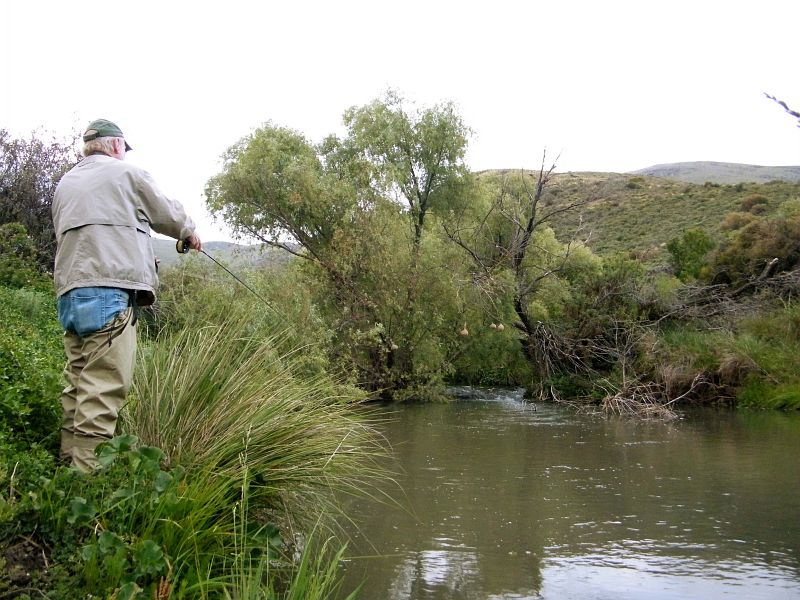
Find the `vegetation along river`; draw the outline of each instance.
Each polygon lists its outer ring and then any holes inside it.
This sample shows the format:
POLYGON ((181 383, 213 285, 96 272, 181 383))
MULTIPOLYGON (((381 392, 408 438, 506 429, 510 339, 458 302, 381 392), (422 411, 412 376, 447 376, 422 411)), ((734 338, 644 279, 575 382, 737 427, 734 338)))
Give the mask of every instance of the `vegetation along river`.
POLYGON ((360 499, 347 510, 356 519, 345 567, 345 591, 365 581, 360 598, 371 600, 529 599, 571 599, 800 598, 800 414, 713 411, 693 412, 672 423, 638 422, 577 414, 557 406, 523 403, 515 392, 498 392, 450 403, 386 407, 382 429, 393 449, 400 488, 391 490, 406 510, 360 499))

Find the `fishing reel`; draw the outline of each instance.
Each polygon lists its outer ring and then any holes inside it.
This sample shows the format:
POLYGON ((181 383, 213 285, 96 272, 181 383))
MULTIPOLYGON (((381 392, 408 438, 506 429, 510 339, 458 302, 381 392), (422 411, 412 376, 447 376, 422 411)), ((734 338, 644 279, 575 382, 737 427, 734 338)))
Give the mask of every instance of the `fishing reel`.
POLYGON ((189 238, 182 240, 178 240, 176 243, 176 249, 177 253, 181 254, 185 254, 189 252, 190 248, 189 238))

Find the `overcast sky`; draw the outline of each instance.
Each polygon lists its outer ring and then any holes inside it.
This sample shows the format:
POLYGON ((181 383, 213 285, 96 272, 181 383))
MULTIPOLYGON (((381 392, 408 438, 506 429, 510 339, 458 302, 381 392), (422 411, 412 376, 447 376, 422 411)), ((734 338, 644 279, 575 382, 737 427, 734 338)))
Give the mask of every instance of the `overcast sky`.
POLYGON ((134 149, 127 158, 149 170, 168 194, 182 201, 197 222, 204 241, 230 239, 224 227, 208 218, 203 203, 204 182, 219 170, 219 156, 233 143, 266 121, 296 129, 314 143, 330 133, 342 133, 341 116, 347 107, 368 103, 392 87, 421 107, 452 100, 474 133, 466 160, 471 169, 537 167, 544 149, 553 157, 560 154, 558 171, 629 171, 661 163, 704 160, 769 165, 800 165, 800 132, 791 116, 762 95, 767 91, 800 110, 799 0, 510 1, 378 0, 180 2, 161 0, 114 1, 0 0, 3 38, 0 78, 0 127, 24 137, 36 129, 64 137, 100 117, 115 120, 134 149))

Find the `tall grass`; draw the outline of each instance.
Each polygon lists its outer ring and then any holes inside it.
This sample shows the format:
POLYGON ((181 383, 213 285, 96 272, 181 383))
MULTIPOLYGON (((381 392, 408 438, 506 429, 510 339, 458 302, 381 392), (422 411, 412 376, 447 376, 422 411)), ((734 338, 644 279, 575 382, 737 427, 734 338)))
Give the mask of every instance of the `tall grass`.
POLYGON ((784 409, 800 409, 800 304, 794 302, 766 304, 770 300, 765 298, 763 311, 733 320, 726 327, 707 330, 694 329, 690 327, 676 327, 662 333, 657 360, 672 365, 690 380, 697 372, 704 371, 720 386, 725 386, 741 405, 757 408, 784 409))
POLYGON ((142 348, 133 390, 134 399, 124 414, 124 429, 138 436, 145 443, 164 449, 169 461, 193 469, 211 470, 223 477, 240 481, 246 471, 254 501, 263 507, 281 512, 288 522, 315 520, 321 510, 330 509, 331 492, 362 493, 384 475, 374 460, 385 453, 364 411, 353 410, 361 399, 351 388, 339 387, 325 375, 295 376, 295 367, 302 357, 303 348, 279 355, 274 348, 284 346, 276 336, 255 339, 247 334, 250 326, 245 318, 233 317, 223 323, 163 334, 142 348))

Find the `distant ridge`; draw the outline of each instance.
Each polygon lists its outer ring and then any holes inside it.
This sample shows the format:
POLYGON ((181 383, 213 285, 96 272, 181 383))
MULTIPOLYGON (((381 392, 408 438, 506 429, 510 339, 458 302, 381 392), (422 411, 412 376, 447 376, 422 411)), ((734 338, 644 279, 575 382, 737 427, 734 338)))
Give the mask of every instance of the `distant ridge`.
MULTIPOLYGON (((246 245, 220 241, 203 242, 203 248, 216 259, 231 267, 238 268, 261 266, 283 262, 290 259, 291 255, 284 251, 267 247, 261 244, 246 245)), ((154 252, 160 262, 160 267, 168 268, 191 256, 195 256, 194 251, 187 255, 179 255, 175 248, 175 240, 156 238, 151 239, 154 252)))
POLYGON ((779 181, 800 182, 800 166, 763 166, 732 163, 705 161, 683 162, 656 165, 631 172, 635 174, 674 179, 685 182, 701 184, 707 182, 723 184, 733 184, 750 182, 759 183, 766 183, 770 181, 779 181))

